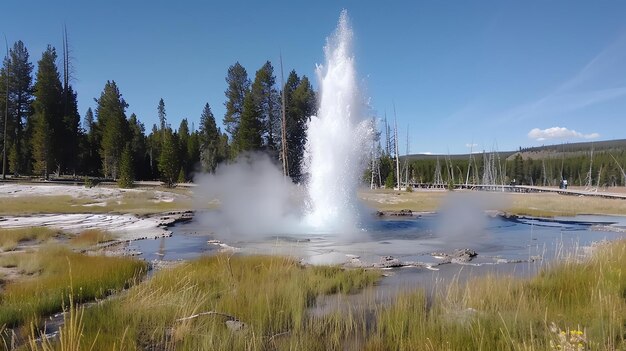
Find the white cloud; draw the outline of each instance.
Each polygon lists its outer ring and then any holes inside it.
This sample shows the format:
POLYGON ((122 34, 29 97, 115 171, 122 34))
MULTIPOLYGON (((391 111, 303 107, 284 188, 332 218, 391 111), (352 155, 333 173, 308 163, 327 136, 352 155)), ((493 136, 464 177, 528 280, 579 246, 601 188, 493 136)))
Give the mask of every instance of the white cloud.
POLYGON ((476 143, 468 143, 464 145, 468 148, 474 148, 478 147, 478 144, 476 143))
POLYGON ((574 130, 571 130, 564 127, 554 127, 545 129, 534 128, 528 133, 528 137, 540 141, 554 139, 583 138, 581 139, 595 139, 601 136, 597 133, 583 134, 574 130))
POLYGON ((417 154, 426 155, 433 155, 433 153, 429 151, 424 151, 426 152, 420 152, 417 154))

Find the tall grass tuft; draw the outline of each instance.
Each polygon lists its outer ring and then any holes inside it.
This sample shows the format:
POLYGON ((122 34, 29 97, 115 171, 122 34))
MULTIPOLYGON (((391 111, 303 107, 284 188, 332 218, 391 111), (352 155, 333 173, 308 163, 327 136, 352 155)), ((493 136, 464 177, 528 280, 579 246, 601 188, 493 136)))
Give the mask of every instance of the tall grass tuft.
POLYGON ((307 327, 307 309, 313 305, 317 295, 338 292, 352 292, 374 283, 380 276, 379 272, 360 270, 345 270, 334 267, 304 267, 294 259, 271 256, 247 256, 243 257, 216 256, 202 258, 156 274, 148 281, 133 288, 123 297, 86 311, 85 335, 91 339, 99 332, 97 350, 107 350, 120 341, 117 337, 125 332, 127 348, 193 349, 263 349, 274 343, 278 335, 286 333, 297 333, 307 327))
POLYGON ((32 272, 33 276, 11 281, 4 285, 0 295, 0 325, 4 324, 11 327, 22 325, 30 320, 57 312, 62 310, 64 299, 71 295, 73 300, 77 303, 105 297, 115 291, 128 287, 145 273, 147 269, 146 263, 135 259, 97 256, 88 256, 72 252, 62 247, 46 247, 36 252, 13 254, 19 260, 18 264, 29 268, 32 272), (72 274, 73 284, 69 281, 68 261, 72 268, 72 274))
POLYGON ((565 261, 546 268, 537 276, 530 279, 490 276, 471 279, 465 285, 454 283, 437 294, 429 304, 423 292, 418 292, 399 296, 391 307, 384 308, 377 313, 376 332, 368 341, 366 349, 377 350, 548 350, 571 345, 572 340, 576 340, 575 350, 616 350, 626 347, 626 248, 626 242, 619 242, 598 249, 592 258, 585 262, 565 261))
POLYGON ((88 248, 94 246, 98 244, 107 242, 115 240, 115 236, 109 232, 97 229, 88 229, 71 238, 70 241, 70 245, 79 248, 88 248))
POLYGON ((11 251, 16 249, 19 243, 30 241, 34 241, 38 243, 44 242, 49 239, 60 235, 59 231, 50 228, 42 227, 27 227, 29 228, 9 229, 0 229, 0 252, 5 251, 11 251))
POLYGON ((327 313, 310 313, 318 298, 322 294, 348 294, 375 283, 381 277, 379 272, 360 270, 345 270, 338 267, 304 267, 291 258, 258 256, 222 256, 206 257, 158 272, 149 280, 135 286, 119 297, 85 310, 82 320, 81 345, 94 345, 93 350, 130 349, 194 350, 202 349, 291 350, 546 350, 620 350, 626 347, 626 240, 597 248, 593 256, 586 260, 564 260, 545 267, 537 276, 525 279, 493 275, 467 279, 463 284, 457 280, 428 294, 420 289, 397 294, 390 303, 382 305, 371 299, 360 300, 358 306, 349 306, 351 299, 339 299, 338 308, 327 313))

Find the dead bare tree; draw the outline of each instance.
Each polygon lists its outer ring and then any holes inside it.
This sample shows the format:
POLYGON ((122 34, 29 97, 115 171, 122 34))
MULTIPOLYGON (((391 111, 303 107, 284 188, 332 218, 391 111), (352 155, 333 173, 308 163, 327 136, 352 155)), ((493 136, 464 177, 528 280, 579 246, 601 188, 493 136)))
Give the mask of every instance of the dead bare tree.
POLYGON ((5 59, 7 63, 6 81, 5 108, 4 120, 3 143, 2 178, 3 180, 6 179, 6 165, 7 159, 6 155, 7 147, 7 127, 9 108, 9 85, 10 65, 9 52, 7 40, 5 34, 5 39, 6 55, 5 59))
POLYGON ((286 129, 287 125, 286 120, 286 100, 285 96, 284 75, 282 59, 282 53, 280 56, 281 78, 282 93, 281 95, 282 105, 281 112, 282 116, 281 127, 282 155, 283 173, 285 177, 289 176, 288 154, 287 141, 287 136, 286 129))

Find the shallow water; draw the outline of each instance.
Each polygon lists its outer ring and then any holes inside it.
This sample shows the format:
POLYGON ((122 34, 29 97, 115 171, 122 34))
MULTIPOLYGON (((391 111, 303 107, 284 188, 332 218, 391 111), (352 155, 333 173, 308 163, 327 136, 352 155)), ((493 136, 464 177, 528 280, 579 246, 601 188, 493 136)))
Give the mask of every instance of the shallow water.
MULTIPOLYGON (((626 236, 626 234, 614 231, 626 228, 626 222, 623 217, 607 216, 585 216, 552 219, 491 217, 485 216, 484 225, 478 229, 474 227, 466 233, 450 235, 441 230, 440 216, 433 214, 411 217, 384 217, 374 219, 367 224, 366 229, 347 240, 331 235, 284 235, 253 240, 223 242, 243 253, 292 255, 312 264, 333 263, 344 263, 356 255, 364 264, 376 264, 383 256, 392 256, 403 262, 439 263, 438 259, 431 256, 432 252, 448 252, 460 248, 470 248, 479 254, 471 263, 486 264, 498 263, 504 260, 525 260, 539 256, 545 261, 600 240, 611 240, 626 236)), ((210 230, 193 221, 172 226, 173 237, 151 240, 135 241, 131 247, 143 253, 142 257, 148 260, 186 260, 205 254, 217 253, 220 247, 207 241, 215 239, 210 230)))
MULTIPOLYGON (((256 240, 223 242, 245 254, 272 254, 293 256, 307 263, 318 264, 343 264, 358 256, 359 262, 367 266, 376 265, 384 256, 393 256, 403 264, 420 263, 413 266, 385 269, 385 277, 379 284, 356 295, 337 295, 321 297, 310 313, 321 314, 341 308, 357 309, 372 303, 388 303, 399 292, 417 287, 424 288, 429 295, 450 280, 464 281, 472 277, 487 274, 512 274, 520 277, 533 275, 554 258, 569 255, 586 255, 585 248, 598 241, 626 238, 626 218, 611 216, 583 216, 553 219, 492 217, 484 215, 481 226, 467 226, 468 231, 453 234, 444 232, 442 222, 443 216, 434 214, 412 217, 392 217, 372 218, 366 230, 348 240, 329 235, 284 235, 256 240), (441 259, 434 257, 433 252, 450 252, 460 248, 470 248, 479 254, 467 264, 441 264, 441 259)), ((134 241, 131 248, 143 252, 142 257, 148 260, 186 260, 203 255, 217 254, 223 248, 207 241, 216 239, 209 229, 193 221, 172 226, 173 237, 151 240, 134 241)))

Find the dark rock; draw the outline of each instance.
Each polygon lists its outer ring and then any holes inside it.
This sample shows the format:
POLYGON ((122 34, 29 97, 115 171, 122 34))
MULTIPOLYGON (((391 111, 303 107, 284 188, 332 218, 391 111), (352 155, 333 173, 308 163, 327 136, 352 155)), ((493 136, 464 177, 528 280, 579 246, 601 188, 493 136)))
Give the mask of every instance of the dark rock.
POLYGON ((476 251, 469 249, 456 249, 453 253, 449 254, 448 253, 436 252, 431 253, 431 256, 441 259, 443 261, 440 263, 455 263, 460 264, 470 262, 473 258, 477 256, 476 251))
POLYGON ((396 211, 378 211, 374 214, 379 217, 386 216, 413 216, 413 214, 412 210, 408 209, 402 209, 404 210, 396 211))
POLYGON ((404 266, 404 264, 396 258, 392 256, 382 256, 380 262, 374 265, 375 267, 380 268, 393 268, 400 267, 404 266))

